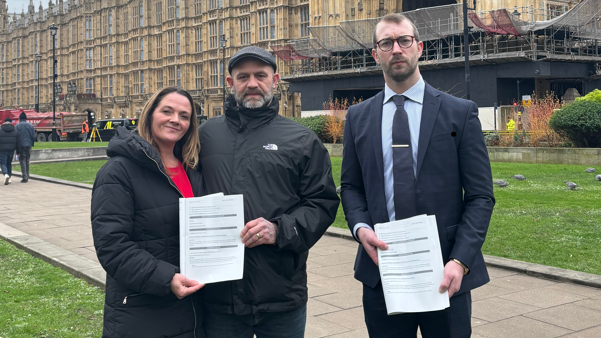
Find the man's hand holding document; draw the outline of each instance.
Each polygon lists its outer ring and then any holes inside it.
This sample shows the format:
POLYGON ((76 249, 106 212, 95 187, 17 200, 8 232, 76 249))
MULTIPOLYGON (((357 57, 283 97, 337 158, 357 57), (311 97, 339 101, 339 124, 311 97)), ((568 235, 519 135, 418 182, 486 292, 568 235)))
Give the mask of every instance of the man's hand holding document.
POLYGON ((240 233, 244 226, 243 195, 224 195, 220 193, 196 198, 180 198, 180 273, 190 279, 197 280, 200 284, 212 283, 231 280, 242 279, 244 263, 244 245, 241 240, 240 233))
POLYGON ((444 264, 443 263, 435 216, 421 215, 406 219, 387 223, 376 224, 375 232, 379 240, 385 242, 388 246, 387 250, 378 250, 378 262, 388 315, 412 312, 425 312, 442 310, 450 306, 447 292, 439 293, 438 289, 443 279, 444 264))

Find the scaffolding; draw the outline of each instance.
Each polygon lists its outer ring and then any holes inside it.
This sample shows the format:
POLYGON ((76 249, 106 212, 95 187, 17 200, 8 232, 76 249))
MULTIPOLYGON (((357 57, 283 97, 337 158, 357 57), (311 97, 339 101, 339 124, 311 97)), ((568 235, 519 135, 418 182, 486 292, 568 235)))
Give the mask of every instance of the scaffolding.
MULTIPOLYGON (((419 9, 402 13, 413 21, 417 28, 419 37, 425 46, 420 60, 420 66, 435 68, 457 66, 463 63, 464 44, 469 43, 470 58, 477 63, 505 62, 548 59, 561 60, 601 61, 599 54, 601 45, 598 41, 601 37, 601 0, 583 0, 571 8, 553 18, 549 18, 553 13, 532 6, 496 9, 484 12, 468 11, 468 40, 464 42, 463 33, 464 29, 462 4, 456 4, 419 9)), ((295 62, 293 57, 280 57, 290 65, 290 77, 309 76, 314 72, 321 76, 328 72, 351 72, 358 73, 380 68, 370 54, 373 47, 373 33, 380 18, 343 21, 334 26, 314 26, 309 28, 312 38, 289 41, 291 45, 299 55, 305 58, 302 62, 295 62)))
POLYGON ((309 31, 317 40, 321 46, 331 52, 349 51, 362 48, 361 44, 354 40, 343 30, 341 26, 337 25, 335 26, 317 26, 309 27, 309 31))

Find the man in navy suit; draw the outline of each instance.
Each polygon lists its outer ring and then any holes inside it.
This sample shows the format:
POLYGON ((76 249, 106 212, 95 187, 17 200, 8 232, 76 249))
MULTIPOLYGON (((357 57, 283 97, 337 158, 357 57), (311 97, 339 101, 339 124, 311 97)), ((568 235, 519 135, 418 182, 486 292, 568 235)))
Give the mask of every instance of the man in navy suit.
POLYGON ((355 278, 363 283, 363 302, 365 319, 370 337, 415 337, 418 326, 423 337, 469 337, 471 333, 471 290, 488 282, 489 278, 481 251, 494 205, 490 164, 482 133, 476 104, 439 91, 424 82, 418 68, 418 61, 423 49, 416 27, 409 19, 401 14, 389 14, 377 24, 374 34, 373 57, 382 68, 386 87, 374 97, 349 108, 346 118, 341 183, 342 202, 348 225, 355 238, 360 242, 355 265, 355 278), (373 225, 423 214, 435 215, 437 223, 444 265, 444 278, 439 288, 440 293, 448 290, 451 307, 441 311, 387 315, 377 262, 377 248, 387 249, 386 243, 377 240, 373 225))

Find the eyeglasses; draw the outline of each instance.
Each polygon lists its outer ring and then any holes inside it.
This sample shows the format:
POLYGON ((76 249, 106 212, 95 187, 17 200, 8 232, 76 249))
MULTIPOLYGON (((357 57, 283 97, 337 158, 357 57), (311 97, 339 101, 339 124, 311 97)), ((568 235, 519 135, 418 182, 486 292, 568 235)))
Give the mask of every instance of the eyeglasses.
POLYGON ((392 50, 394 45, 395 40, 396 41, 400 48, 405 49, 409 48, 412 46, 415 39, 413 36, 408 35, 404 35, 397 38, 396 39, 386 38, 379 41, 375 44, 384 52, 388 52, 392 50))

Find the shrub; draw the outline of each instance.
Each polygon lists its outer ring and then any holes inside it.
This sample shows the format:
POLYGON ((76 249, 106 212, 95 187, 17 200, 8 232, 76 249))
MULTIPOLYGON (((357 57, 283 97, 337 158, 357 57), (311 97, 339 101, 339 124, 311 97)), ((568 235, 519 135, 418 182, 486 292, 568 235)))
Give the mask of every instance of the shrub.
POLYGON ((504 134, 500 134, 498 146, 503 147, 509 147, 513 146, 514 142, 513 139, 513 135, 512 135, 508 133, 502 133, 504 134))
POLYGON ((513 144, 511 144, 515 147, 522 147, 522 146, 526 145, 528 137, 525 131, 520 131, 516 130, 513 135, 513 144))
POLYGON ((531 106, 527 108, 527 113, 523 115, 525 125, 525 129, 530 131, 529 136, 530 143, 535 147, 540 146, 541 142, 546 141, 546 145, 550 147, 555 147, 559 145, 564 141, 562 137, 549 127, 549 121, 551 117, 556 111, 562 107, 561 102, 551 93, 547 93, 544 97, 540 98, 535 95, 533 96, 531 106))
POLYGON ((486 146, 498 146, 501 138, 498 132, 494 132, 490 133, 487 133, 484 137, 485 142, 486 146))
POLYGON ((556 112, 550 119, 549 124, 557 133, 567 138, 575 147, 601 147, 601 103, 587 100, 578 100, 556 112))
POLYGON ((291 117, 290 119, 308 128, 314 132, 323 143, 327 143, 329 141, 328 137, 325 133, 326 115, 317 115, 319 116, 305 117, 291 117))
POLYGON ((585 101, 591 101, 601 103, 601 90, 597 89, 594 89, 593 91, 582 97, 576 98, 576 101, 584 100, 585 101))
POLYGON ((332 143, 337 143, 338 139, 342 140, 344 128, 344 119, 349 106, 348 99, 344 98, 339 100, 338 98, 334 99, 334 100, 330 97, 328 101, 324 102, 323 105, 324 110, 328 111, 325 122, 325 133, 332 142, 332 143))

